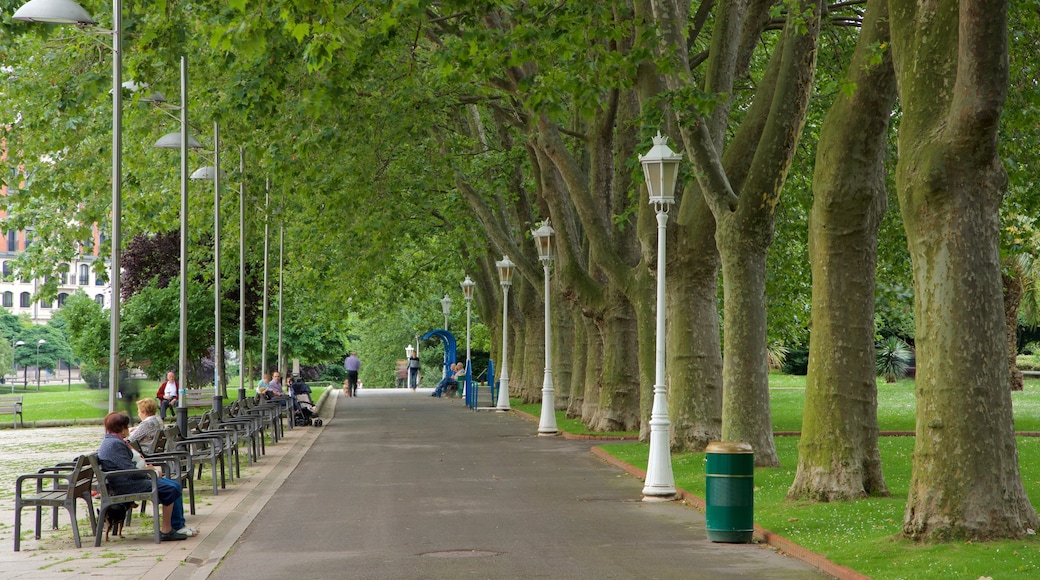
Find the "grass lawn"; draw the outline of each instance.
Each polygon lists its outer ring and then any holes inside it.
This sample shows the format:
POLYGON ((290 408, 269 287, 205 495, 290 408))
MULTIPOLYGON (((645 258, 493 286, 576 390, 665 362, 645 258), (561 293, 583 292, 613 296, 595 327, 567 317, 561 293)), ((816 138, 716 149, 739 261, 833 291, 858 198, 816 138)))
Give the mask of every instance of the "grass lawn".
MULTIPOLYGON (((783 467, 755 469, 755 519, 756 523, 834 561, 877 579, 954 578, 1040 578, 1040 539, 981 543, 959 542, 931 545, 908 542, 899 538, 909 485, 914 438, 910 437, 883 437, 880 442, 884 473, 891 497, 866 499, 854 502, 818 504, 786 501, 785 496, 797 468, 797 437, 777 437, 776 446, 783 467)), ((777 431, 800 431, 804 396, 804 378, 774 374, 770 376, 773 421, 777 431)), ((913 380, 891 384, 879 383, 879 422, 882 430, 914 430, 913 380)), ((1019 437, 1018 444, 1023 481, 1033 506, 1040 506, 1040 437, 1019 437)), ((1012 393, 1016 427, 1019 431, 1040 431, 1040 380, 1027 380, 1024 392, 1012 393)), ((705 497, 704 453, 672 454, 675 484, 700 497, 705 497)), ((606 451, 628 463, 646 470, 649 445, 639 443, 605 444, 606 451)))

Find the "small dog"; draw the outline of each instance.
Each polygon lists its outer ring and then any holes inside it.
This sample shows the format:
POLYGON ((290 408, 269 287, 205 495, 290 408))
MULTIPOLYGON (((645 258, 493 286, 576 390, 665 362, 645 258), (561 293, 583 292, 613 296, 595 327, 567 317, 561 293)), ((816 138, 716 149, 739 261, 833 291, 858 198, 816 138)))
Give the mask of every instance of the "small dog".
POLYGON ((105 533, 105 541, 108 541, 110 533, 113 533, 120 538, 124 538, 123 532, 123 528, 128 511, 137 506, 136 502, 132 504, 124 503, 122 504, 114 504, 109 506, 105 514, 105 519, 107 526, 105 533))

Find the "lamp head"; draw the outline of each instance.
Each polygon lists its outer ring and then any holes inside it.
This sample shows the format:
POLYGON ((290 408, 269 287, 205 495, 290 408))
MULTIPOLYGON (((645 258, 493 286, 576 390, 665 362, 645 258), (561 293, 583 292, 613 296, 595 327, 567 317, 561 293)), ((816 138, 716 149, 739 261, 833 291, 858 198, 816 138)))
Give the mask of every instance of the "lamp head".
MULTIPOLYGON (((218 171, 212 166, 203 166, 196 170, 190 175, 189 179, 213 181, 218 171)), ((221 170, 219 174, 224 178, 224 171, 221 170)))
POLYGON ((406 348, 406 354, 408 358, 411 358, 415 350, 411 344, 409 344, 406 348))
POLYGON ((495 262, 498 270, 500 281, 503 286, 510 286, 514 271, 515 265, 507 256, 503 256, 503 260, 495 262))
POLYGON ((679 163, 683 156, 674 152, 667 146, 667 137, 662 136, 659 131, 653 139, 654 145, 646 155, 638 156, 642 165, 649 194, 649 200, 651 204, 660 204, 669 205, 674 203, 674 194, 676 186, 679 163))
POLYGON ((441 299, 442 311, 445 316, 449 315, 452 303, 452 300, 447 293, 445 296, 441 299))
POLYGON ((555 231, 549 224, 549 220, 547 218, 538 229, 531 231, 534 238, 538 252, 539 259, 543 261, 551 261, 553 258, 552 241, 555 231))
POLYGON ((12 19, 29 22, 39 22, 53 24, 92 26, 97 24, 81 6, 72 0, 30 0, 13 14, 12 19))
POLYGON ((464 296, 465 300, 468 302, 472 300, 474 291, 475 284, 467 274, 464 280, 460 283, 464 296))
MULTIPOLYGON (((181 143, 181 136, 180 132, 173 132, 165 135, 155 142, 153 146, 155 148, 176 149, 180 149, 181 143)), ((188 147, 191 149, 202 149, 202 144, 196 139, 190 135, 188 137, 188 147)))

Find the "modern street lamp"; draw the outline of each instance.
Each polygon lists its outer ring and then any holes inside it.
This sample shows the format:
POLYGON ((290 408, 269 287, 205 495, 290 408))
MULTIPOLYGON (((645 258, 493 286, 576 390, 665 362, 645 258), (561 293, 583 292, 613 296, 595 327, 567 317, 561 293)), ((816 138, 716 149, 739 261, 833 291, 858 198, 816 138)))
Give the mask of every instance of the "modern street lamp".
POLYGON ((39 357, 40 347, 48 341, 43 339, 39 339, 37 345, 36 357, 37 391, 39 394, 40 390, 40 370, 39 357))
POLYGON ((467 404, 472 404, 470 400, 470 393, 471 387, 470 382, 472 370, 471 363, 471 305, 474 292, 475 284, 467 274, 464 280, 460 283, 466 304, 467 321, 466 332, 466 363, 467 373, 466 390, 464 394, 464 398, 467 404))
POLYGON ((180 131, 164 135, 154 144, 155 148, 180 150, 180 178, 181 186, 180 197, 179 284, 179 333, 177 425, 182 434, 187 434, 187 409, 184 391, 186 387, 187 367, 187 293, 188 213, 188 149, 202 149, 202 144, 188 133, 188 81, 187 58, 182 56, 180 64, 180 105, 176 106, 167 104, 165 97, 157 92, 147 99, 161 108, 179 111, 180 131))
POLYGON ((667 138, 658 133, 653 139, 654 146, 647 154, 639 157, 644 172, 650 203, 655 208, 658 225, 658 242, 656 316, 656 356, 654 393, 650 424, 650 446, 647 473, 643 490, 644 501, 662 501, 672 499, 676 493, 670 455, 670 424, 665 383, 665 331, 666 227, 669 208, 674 202, 674 193, 677 182, 678 167, 683 155, 674 153, 667 145, 667 138))
POLYGON ((265 181, 264 231, 263 285, 262 292, 263 299, 262 306, 262 325, 261 364, 261 378, 268 374, 268 359, 267 355, 268 335, 268 306, 269 302, 268 293, 269 260, 270 218, 270 179, 268 176, 265 181))
MULTIPOLYGON (((15 351, 16 353, 17 351, 17 347, 25 345, 24 341, 18 340, 20 341, 15 342, 13 346, 15 351)), ((11 385, 11 393, 13 394, 15 391, 15 380, 12 380, 11 385)))
MULTIPOLYGON (((112 95, 113 110, 112 127, 112 212, 111 259, 110 270, 112 299, 110 322, 109 392, 109 412, 115 412, 116 394, 118 390, 119 368, 120 283, 121 267, 121 203, 122 163, 122 32, 121 14, 123 0, 113 0, 112 19, 112 38, 113 64, 112 95)), ((31 0, 15 12, 12 18, 16 20, 68 25, 92 26, 97 24, 81 6, 71 0, 31 0)))
POLYGON ((214 120, 214 165, 201 167, 191 174, 190 179, 212 181, 214 185, 214 331, 214 390, 212 402, 212 408, 218 419, 222 418, 222 406, 224 390, 221 386, 220 377, 224 356, 221 323, 221 275, 220 256, 221 252, 220 239, 221 224, 220 215, 220 179, 221 175, 219 154, 220 150, 219 124, 214 120))
POLYGON ((451 309, 452 301, 447 292, 440 301, 445 321, 444 325, 444 329, 448 331, 449 323, 449 317, 451 309))
POLYGON ((545 366, 543 382, 540 420, 538 430, 539 435, 554 435, 558 433, 555 413, 554 390, 551 362, 550 319, 550 267, 553 260, 552 241, 555 232, 546 219, 537 230, 531 231, 536 243, 539 259, 543 265, 545 303, 544 322, 545 348, 545 366))
POLYGON ((496 407, 497 411, 510 411, 508 384, 509 379, 508 372, 508 293, 514 271, 515 265, 506 255, 502 260, 496 262, 503 294, 502 339, 502 357, 499 378, 499 393, 496 407))
POLYGON ((246 283, 245 272, 245 229, 246 225, 245 218, 245 160, 244 147, 240 147, 240 177, 239 200, 239 248, 240 252, 239 277, 239 351, 240 381, 238 397, 238 401, 244 401, 246 395, 245 387, 246 367, 244 363, 245 359, 245 287, 246 283))

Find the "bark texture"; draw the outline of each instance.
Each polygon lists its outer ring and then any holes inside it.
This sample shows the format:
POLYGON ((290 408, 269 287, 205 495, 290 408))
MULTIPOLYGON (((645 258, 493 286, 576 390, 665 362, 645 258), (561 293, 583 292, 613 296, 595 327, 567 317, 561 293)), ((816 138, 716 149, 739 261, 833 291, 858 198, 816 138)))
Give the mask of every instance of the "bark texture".
POLYGON ((1040 524, 1022 486, 1008 387, 1007 352, 999 255, 999 205, 1008 181, 998 153, 998 123, 1007 91, 1007 4, 1001 1, 950 0, 922 3, 912 0, 890 0, 893 55, 904 114, 900 127, 897 185, 914 271, 917 361, 917 432, 909 494, 903 525, 903 535, 921 540, 1019 538, 1040 524))
POLYGON ((856 87, 852 95, 840 95, 830 109, 822 128, 813 178, 814 201, 810 218, 809 253, 812 271, 812 326, 805 404, 797 474, 787 496, 822 501, 841 501, 873 495, 888 495, 881 468, 878 444, 877 400, 874 341, 874 288, 879 224, 887 203, 884 168, 889 118, 896 96, 895 77, 889 50, 876 65, 871 65, 874 47, 889 42, 887 0, 871 0, 847 77, 856 87))

